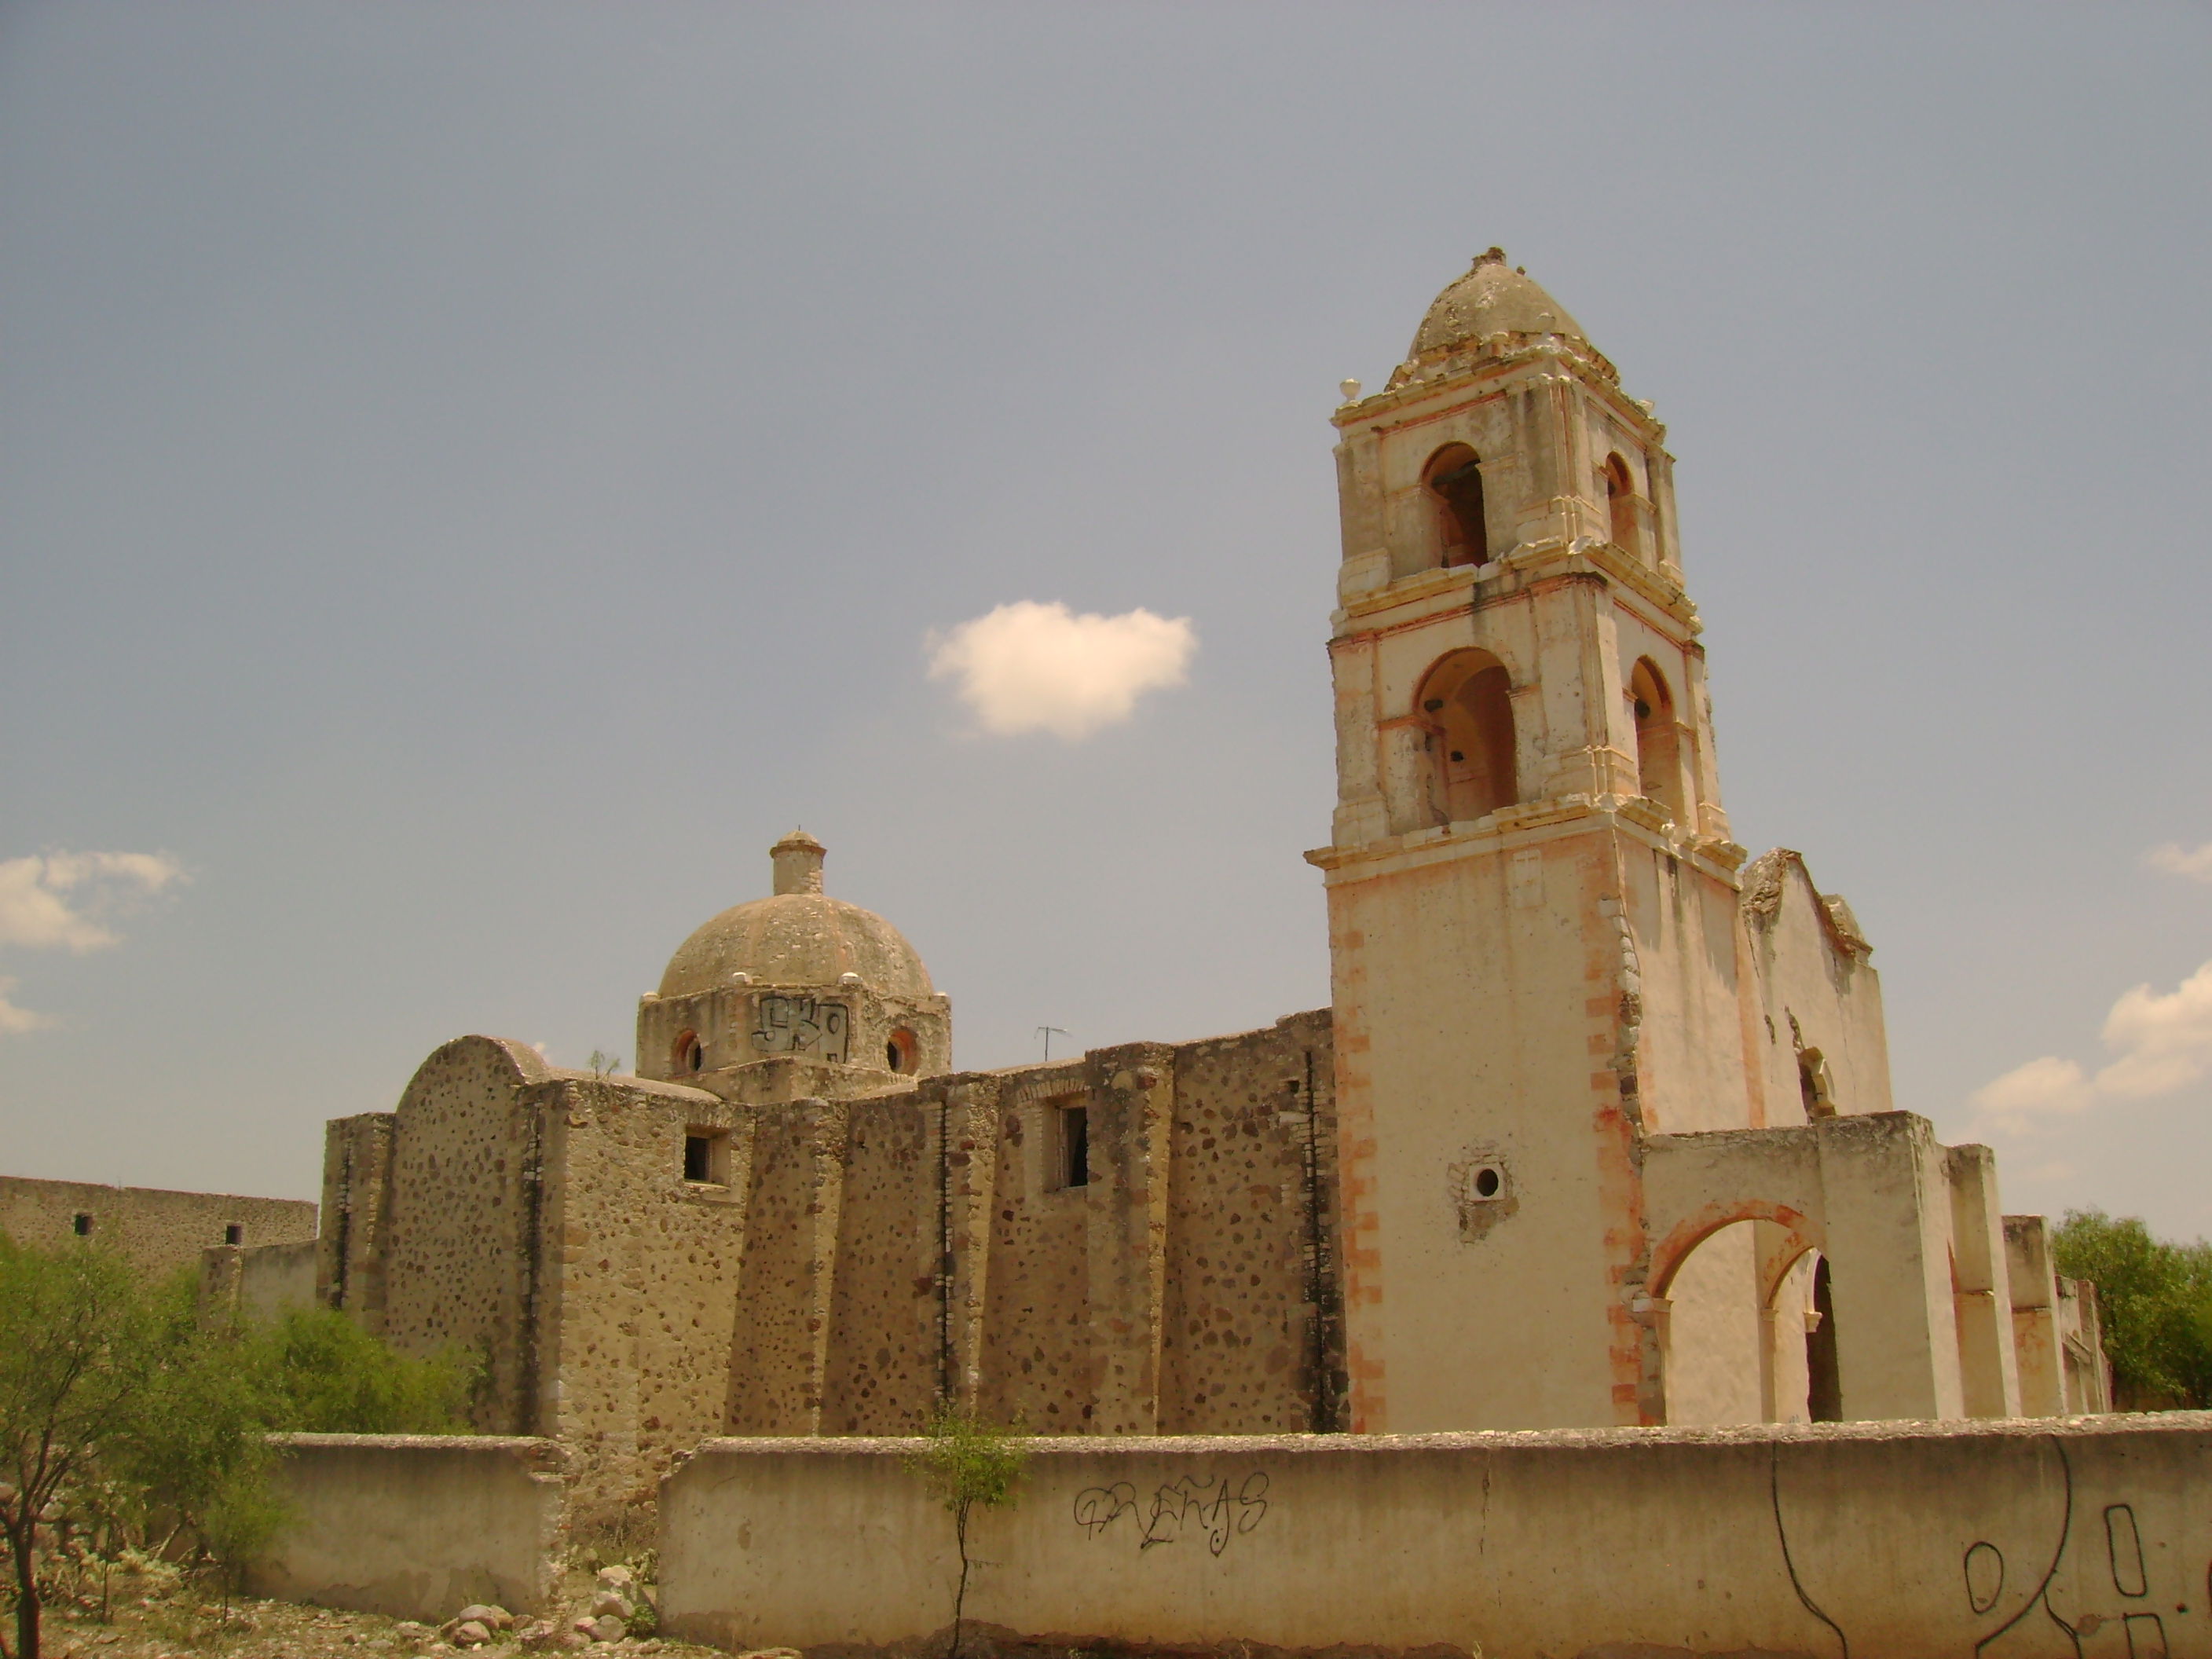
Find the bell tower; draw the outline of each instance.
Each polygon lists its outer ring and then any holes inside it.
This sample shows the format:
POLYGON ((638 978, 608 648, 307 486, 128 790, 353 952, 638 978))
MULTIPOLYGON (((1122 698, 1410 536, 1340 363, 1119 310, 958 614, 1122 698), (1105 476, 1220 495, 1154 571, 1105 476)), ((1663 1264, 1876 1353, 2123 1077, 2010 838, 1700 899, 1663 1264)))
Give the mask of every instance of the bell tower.
POLYGON ((1387 1432, 1632 1424, 1644 1413, 1654 1362, 1639 1283, 1644 1246, 1639 1144, 1645 1133, 1755 1127, 1764 1121, 1748 1044, 1735 846, 1720 802, 1698 619, 1684 588, 1663 429, 1561 306, 1493 247, 1438 296, 1385 390, 1336 410, 1343 552, 1331 643, 1340 780, 1332 845, 1308 855, 1325 872, 1330 925, 1353 1427, 1387 1432))

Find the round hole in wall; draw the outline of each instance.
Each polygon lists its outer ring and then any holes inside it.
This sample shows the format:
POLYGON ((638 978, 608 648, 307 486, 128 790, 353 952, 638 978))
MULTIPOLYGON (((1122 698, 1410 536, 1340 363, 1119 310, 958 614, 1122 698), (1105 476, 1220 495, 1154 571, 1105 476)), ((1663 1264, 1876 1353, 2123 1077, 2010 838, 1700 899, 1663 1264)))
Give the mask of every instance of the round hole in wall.
POLYGON ((1455 763, 1463 763, 1465 758, 1463 752, 1460 750, 1451 750, 1449 758, 1455 763))
POLYGON ((916 1066, 919 1045, 917 1036, 908 1029, 900 1028, 890 1033, 885 1044, 885 1065, 892 1073, 905 1073, 913 1072, 916 1066))
POLYGON ((1424 701, 1422 707, 1425 712, 1434 713, 1442 710, 1443 704, 1442 698, 1431 698, 1424 701))
POLYGON ((1500 1190, 1502 1183, 1499 1173, 1495 1168, 1485 1167, 1477 1171, 1474 1182, 1474 1189, 1478 1195, 1486 1199, 1495 1197, 1500 1190))

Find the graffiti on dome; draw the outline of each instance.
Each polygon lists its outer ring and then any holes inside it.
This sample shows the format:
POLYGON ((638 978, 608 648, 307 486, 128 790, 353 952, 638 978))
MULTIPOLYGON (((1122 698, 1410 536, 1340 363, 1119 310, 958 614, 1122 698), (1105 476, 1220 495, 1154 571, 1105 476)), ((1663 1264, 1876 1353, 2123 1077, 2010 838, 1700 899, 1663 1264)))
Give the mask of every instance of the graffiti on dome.
POLYGON ((809 997, 772 994, 758 998, 754 1030, 750 1035, 755 1053, 762 1054, 788 1054, 815 1060, 842 1062, 848 1059, 850 1014, 845 1004, 809 997))

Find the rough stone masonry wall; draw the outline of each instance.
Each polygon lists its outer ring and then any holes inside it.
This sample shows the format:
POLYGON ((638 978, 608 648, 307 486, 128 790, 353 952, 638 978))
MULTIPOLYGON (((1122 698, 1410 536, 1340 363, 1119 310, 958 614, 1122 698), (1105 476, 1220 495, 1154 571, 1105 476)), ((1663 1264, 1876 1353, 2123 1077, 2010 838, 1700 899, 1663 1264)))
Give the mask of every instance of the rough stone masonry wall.
POLYGON ((821 1431, 829 1433, 876 1434, 904 1432, 927 1416, 939 1385, 940 1300, 933 1267, 939 1209, 933 1121, 909 1097, 858 1101, 850 1105, 837 1266, 831 1296, 821 1431))
POLYGON ((738 1328, 732 1346, 728 1402, 729 1421, 750 1425, 756 1433, 805 1434, 817 1431, 823 1404, 820 1361, 826 1341, 832 1278, 836 1267, 847 1115, 844 1103, 811 1100, 755 1109, 743 1267, 737 1289, 738 1328))
MULTIPOLYGON (((1837 1654, 1891 1659, 2206 1659, 2211 1655, 2212 1413, 2059 1421, 1394 1436, 1036 1440, 1018 1504, 971 1520, 966 1617, 1053 1653, 1139 1644, 1204 1655, 1455 1653, 1488 1659, 1732 1659, 1837 1654)), ((709 1442, 665 1483, 659 1535, 662 1629, 737 1650, 787 1644, 822 1659, 926 1651, 922 1638, 948 1625, 957 1565, 949 1519, 901 1462, 910 1442, 709 1442)))
POLYGON ((316 1206, 309 1201, 100 1185, 0 1176, 0 1232, 22 1245, 52 1246, 82 1237, 113 1248, 143 1272, 158 1276, 188 1265, 198 1267, 204 1248, 234 1243, 252 1246, 313 1240, 317 1236, 316 1206), (77 1217, 88 1217, 87 1233, 77 1231, 77 1217), (233 1225, 240 1231, 235 1240, 227 1235, 233 1225))
POLYGON ((423 1062, 402 1097, 391 1158, 390 1194, 382 1258, 384 1288, 383 1334, 404 1352, 426 1355, 452 1346, 483 1356, 489 1383, 477 1409, 479 1428, 510 1433, 528 1425, 532 1390, 528 1375, 527 1281, 537 1251, 524 1174, 536 1164, 538 1119, 516 1109, 519 1088, 551 1075, 537 1054, 522 1045, 473 1036, 447 1043, 423 1062))
POLYGON ((684 1181, 686 1133, 729 1132, 732 1109, 705 1091, 665 1085, 566 1074, 523 1090, 517 1106, 543 1125, 544 1184, 534 1229, 538 1243, 528 1280, 524 1370, 535 1389, 531 1416, 507 1426, 557 1437, 570 1448, 580 1520, 593 1522, 646 1492, 675 1454, 726 1421, 737 1280, 744 1239, 744 1186, 684 1181))
POLYGON ((550 1434, 573 1449, 580 1514, 641 1502, 680 1450, 714 1435, 914 1432, 945 1390, 996 1419, 1054 1434, 1338 1428, 1344 1391, 1336 1266, 1336 1146, 1329 1014, 1322 1010, 1262 1030, 1179 1046, 1132 1044, 1053 1065, 933 1079, 875 1097, 747 1104, 673 1085, 550 1071, 528 1048, 485 1037, 457 1040, 426 1060, 394 1113, 331 1125, 321 1291, 412 1352, 456 1344, 483 1354, 490 1376, 478 1425, 491 1432, 550 1434), (1069 1184, 1059 1115, 1074 1107, 1090 1123, 1089 1181, 1069 1184), (686 1139, 711 1140, 710 1180, 688 1178, 686 1139))
POLYGON ((997 1080, 1000 1123, 994 1176, 988 1202, 988 1235, 976 1404, 987 1418, 1043 1435, 1095 1431, 1097 1375, 1092 1351, 1090 1211, 1108 1194, 1118 1150, 1099 1121, 1090 1123, 1091 1183, 1067 1187, 1060 1177, 1061 1114, 1079 1108, 1096 1118, 1093 1066, 1079 1060, 1014 1073, 997 1080))
POLYGON ((1342 1362, 1335 1261, 1335 1135, 1328 1013, 1322 1010, 1259 1031, 1183 1045, 1128 1045, 1050 1065, 927 1079, 917 1089, 850 1102, 737 1109, 751 1126, 727 1424, 744 1433, 911 1433, 947 1387, 990 1418, 1048 1434, 1340 1427, 1342 1362), (1090 1180, 1068 1185, 1063 1113, 1086 1114, 1090 1180))
POLYGON ((1334 1250, 1337 1143, 1329 1015, 1324 1011, 1291 1017, 1271 1029, 1183 1046, 1176 1051, 1160 1431, 1169 1433, 1326 1431, 1341 1427, 1343 1348, 1334 1250))

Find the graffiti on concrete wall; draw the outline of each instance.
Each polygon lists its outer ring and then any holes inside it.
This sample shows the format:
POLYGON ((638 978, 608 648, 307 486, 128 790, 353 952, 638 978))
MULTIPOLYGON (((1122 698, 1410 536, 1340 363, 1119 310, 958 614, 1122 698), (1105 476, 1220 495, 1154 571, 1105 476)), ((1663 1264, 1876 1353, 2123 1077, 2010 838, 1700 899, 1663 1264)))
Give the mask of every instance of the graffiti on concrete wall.
MULTIPOLYGON (((2199 1638, 2212 1598, 2212 1572, 2177 1539, 2148 1532, 2126 1488, 2084 1491, 2063 1436, 2007 1448, 2015 1469, 1991 1484, 1990 1518, 2004 1512, 2010 1527, 1969 1533, 1942 1601, 1924 1607, 1929 1651, 1948 1650, 1980 1659, 2148 1659, 2210 1652, 2199 1638)), ((1863 1633, 1866 1623, 1893 1627, 1898 1612, 1838 1591, 1822 1536, 1820 1503, 1792 1498, 1778 1447, 1771 1455, 1781 1555, 1793 1589, 1807 1612, 1831 1632, 1840 1659, 1858 1659, 1880 1651, 1880 1638, 1863 1633)))
POLYGON ((1266 1515, 1269 1478, 1264 1471, 1254 1470, 1240 1480, 1225 1474, 1217 1481, 1190 1474, 1159 1485, 1142 1501, 1132 1482, 1087 1488, 1078 1494, 1073 1504, 1075 1522, 1088 1535, 1097 1536, 1127 1515, 1138 1538, 1139 1550, 1203 1538, 1211 1554, 1220 1557, 1232 1537, 1251 1534, 1266 1515))

